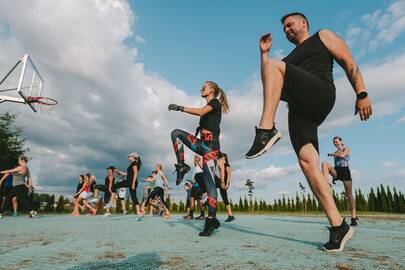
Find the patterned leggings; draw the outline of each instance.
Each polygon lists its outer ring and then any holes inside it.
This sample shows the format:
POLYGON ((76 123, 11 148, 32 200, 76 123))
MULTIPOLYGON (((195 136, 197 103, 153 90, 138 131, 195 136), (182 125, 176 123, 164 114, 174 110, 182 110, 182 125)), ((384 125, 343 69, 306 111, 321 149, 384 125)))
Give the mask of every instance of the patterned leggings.
POLYGON ((178 129, 174 129, 171 134, 174 149, 178 162, 184 162, 184 145, 197 154, 203 156, 203 167, 204 181, 206 185, 208 198, 208 208, 210 217, 216 217, 217 197, 217 191, 215 181, 215 177, 216 165, 220 148, 219 138, 216 137, 211 134, 202 133, 200 139, 185 131, 178 129))

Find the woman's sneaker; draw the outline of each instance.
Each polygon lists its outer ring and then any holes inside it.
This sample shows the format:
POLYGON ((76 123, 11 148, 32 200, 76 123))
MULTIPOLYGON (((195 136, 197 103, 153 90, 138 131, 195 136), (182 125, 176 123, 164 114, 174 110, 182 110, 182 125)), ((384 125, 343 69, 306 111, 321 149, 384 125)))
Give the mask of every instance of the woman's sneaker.
POLYGON ((195 218, 197 220, 204 220, 205 219, 205 215, 201 215, 195 218))
POLYGON ((209 216, 206 220, 204 230, 198 234, 200 235, 198 236, 210 236, 213 232, 214 230, 219 228, 220 226, 220 224, 218 220, 214 217, 215 218, 209 218, 209 216))
POLYGON ((275 127, 275 125, 274 124, 272 129, 262 129, 255 127, 255 133, 256 133, 253 144, 250 149, 246 155, 247 160, 248 159, 252 159, 257 157, 263 154, 269 150, 277 141, 281 139, 282 135, 275 127))
POLYGON ((176 185, 178 185, 183 181, 184 175, 188 173, 190 170, 190 166, 184 163, 185 162, 180 162, 179 164, 175 164, 175 171, 177 174, 176 181, 176 185))
POLYGON ((31 212, 30 210, 29 217, 31 218, 35 217, 37 214, 37 212, 33 210, 31 212))
POLYGON ((352 216, 350 226, 357 226, 358 224, 358 217, 357 216, 353 218, 352 216))
POLYGON ((348 240, 352 237, 354 230, 343 220, 342 224, 340 226, 332 227, 326 227, 330 230, 330 235, 329 242, 327 243, 323 246, 323 250, 329 252, 338 252, 343 251, 345 245, 348 240))
POLYGON ((228 218, 224 221, 227 222, 231 222, 236 219, 235 218, 234 216, 233 216, 228 216, 228 218))
POLYGON ((17 212, 13 212, 12 217, 17 217, 18 215, 18 213, 17 212))

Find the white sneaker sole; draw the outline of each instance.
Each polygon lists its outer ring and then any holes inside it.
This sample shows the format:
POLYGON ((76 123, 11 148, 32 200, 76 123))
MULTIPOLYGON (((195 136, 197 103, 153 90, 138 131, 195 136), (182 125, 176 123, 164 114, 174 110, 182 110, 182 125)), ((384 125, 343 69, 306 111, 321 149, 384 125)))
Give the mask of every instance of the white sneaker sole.
POLYGON ((247 159, 252 159, 260 156, 267 152, 269 150, 270 150, 273 145, 282 138, 282 134, 281 132, 277 132, 277 134, 267 143, 263 149, 256 154, 251 156, 246 156, 247 159))
POLYGON ((344 250, 344 247, 347 241, 352 238, 354 231, 354 229, 350 227, 349 230, 344 237, 342 241, 339 249, 328 250, 323 247, 323 250, 327 252, 340 252, 344 250))

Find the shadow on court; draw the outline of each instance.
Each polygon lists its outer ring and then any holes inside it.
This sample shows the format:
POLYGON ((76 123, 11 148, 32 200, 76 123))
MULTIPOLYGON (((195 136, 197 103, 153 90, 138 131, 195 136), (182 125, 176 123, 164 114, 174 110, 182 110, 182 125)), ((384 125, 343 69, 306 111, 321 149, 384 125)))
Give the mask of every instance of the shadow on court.
POLYGON ((160 257, 157 253, 152 252, 150 253, 142 253, 135 256, 132 256, 126 259, 120 261, 108 260, 98 260, 73 267, 68 270, 83 270, 92 269, 92 270, 96 269, 100 270, 107 269, 113 269, 122 270, 127 269, 154 270, 159 269, 162 264, 162 261, 160 257))
MULTIPOLYGON (((321 248, 324 243, 318 242, 314 242, 303 240, 272 234, 256 231, 252 228, 235 224, 224 223, 222 222, 219 230, 223 229, 227 229, 242 233, 265 237, 273 238, 295 242, 312 246, 319 248, 321 248)), ((172 227, 179 225, 185 225, 197 231, 202 231, 202 227, 199 225, 195 225, 201 223, 191 220, 190 221, 184 220, 179 220, 177 221, 167 222, 167 224, 172 227)), ((218 231, 215 231, 214 234, 218 233, 218 231)))

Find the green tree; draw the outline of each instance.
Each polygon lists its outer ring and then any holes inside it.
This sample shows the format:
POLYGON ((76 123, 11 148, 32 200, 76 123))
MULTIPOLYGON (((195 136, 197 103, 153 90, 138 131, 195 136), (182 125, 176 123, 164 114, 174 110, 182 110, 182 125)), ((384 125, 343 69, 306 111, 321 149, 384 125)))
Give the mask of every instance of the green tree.
POLYGON ((394 186, 393 190, 394 194, 393 195, 394 204, 393 208, 394 212, 398 213, 400 212, 399 207, 399 197, 397 192, 394 186))
POLYGON ((393 212, 394 206, 394 202, 392 194, 390 190, 389 186, 387 186, 387 211, 389 212, 393 212))
POLYGON ((241 196, 239 199, 239 203, 238 207, 239 211, 243 212, 244 211, 244 207, 243 202, 241 196))
POLYGON ((47 203, 45 209, 45 211, 49 212, 53 212, 54 210, 55 196, 54 194, 50 196, 48 196, 48 200, 46 201, 47 203))
POLYGON ((0 115, 0 170, 9 169, 16 166, 19 157, 25 153, 29 149, 24 149, 24 139, 22 135, 22 128, 14 126, 17 116, 18 115, 7 112, 0 115))
POLYGON ((249 211, 249 204, 246 196, 245 196, 243 208, 244 211, 249 211))
POLYGON ((61 213, 64 212, 64 200, 65 202, 63 195, 59 195, 61 196, 59 197, 56 209, 56 213, 57 212, 61 213))
POLYGON ((378 203, 377 198, 374 192, 374 191, 372 187, 368 196, 368 210, 371 211, 378 211, 378 203))
POLYGON ((381 193, 381 211, 386 212, 388 211, 388 204, 387 195, 385 191, 384 187, 381 183, 380 187, 381 193))

